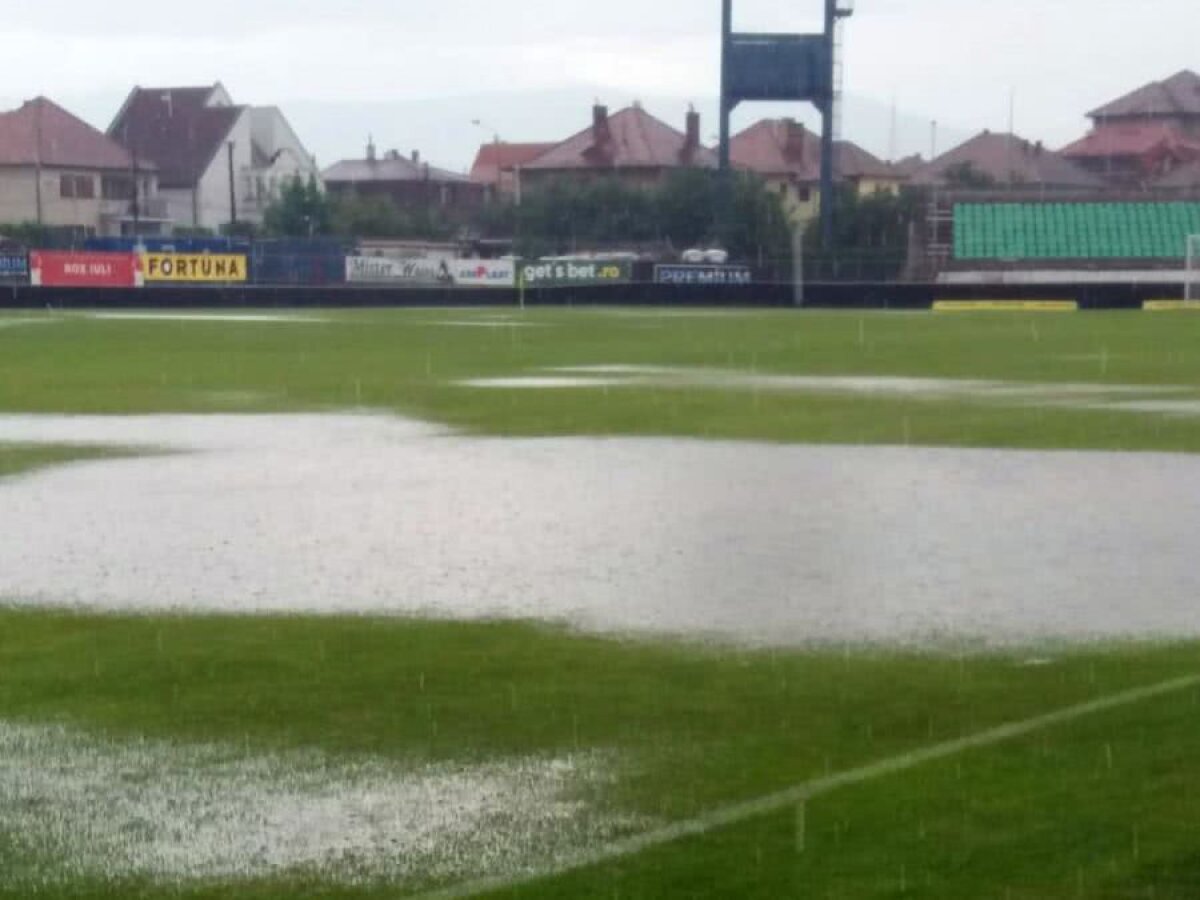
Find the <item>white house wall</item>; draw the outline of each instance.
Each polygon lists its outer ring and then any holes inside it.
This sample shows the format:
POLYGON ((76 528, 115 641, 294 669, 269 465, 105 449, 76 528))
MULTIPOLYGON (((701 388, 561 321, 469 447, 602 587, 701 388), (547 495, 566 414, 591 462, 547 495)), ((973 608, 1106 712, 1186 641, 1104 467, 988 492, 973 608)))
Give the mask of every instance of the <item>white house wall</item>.
POLYGON ((321 181, 319 168, 278 107, 256 107, 251 110, 252 136, 262 154, 272 161, 269 165, 248 174, 249 189, 258 202, 260 213, 278 196, 285 185, 297 177, 306 183, 311 177, 321 181))
MULTIPOLYGON (((222 144, 200 180, 196 192, 196 216, 194 221, 190 213, 187 218, 175 220, 177 225, 192 222, 200 227, 216 231, 231 221, 229 170, 229 160, 226 145, 222 144)), ((252 165, 253 155, 251 139, 252 134, 249 109, 240 116, 226 139, 234 144, 234 173, 247 171, 252 165)), ((261 217, 256 217, 250 209, 249 197, 246 190, 245 179, 235 177, 239 221, 260 221, 261 217)))

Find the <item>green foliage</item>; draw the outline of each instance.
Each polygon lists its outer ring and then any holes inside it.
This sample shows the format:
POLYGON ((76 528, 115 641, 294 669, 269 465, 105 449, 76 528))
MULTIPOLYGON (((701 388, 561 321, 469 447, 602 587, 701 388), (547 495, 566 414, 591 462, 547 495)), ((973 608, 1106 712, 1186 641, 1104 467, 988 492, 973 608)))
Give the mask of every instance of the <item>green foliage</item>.
POLYGON ((682 169, 670 173, 661 183, 651 187, 634 186, 617 177, 592 180, 558 179, 538 188, 526 191, 521 205, 492 204, 476 225, 486 236, 500 236, 509 224, 518 236, 519 251, 527 256, 567 253, 585 249, 629 249, 650 244, 681 250, 693 247, 723 245, 736 260, 761 263, 773 261, 787 266, 791 253, 790 231, 780 200, 760 178, 744 173, 734 175, 731 194, 727 194, 720 175, 712 170, 682 169))
POLYGON ((434 240, 444 240, 454 236, 455 228, 442 217, 439 211, 433 209, 403 210, 387 195, 360 195, 354 191, 333 196, 329 201, 330 226, 329 233, 352 238, 404 238, 434 240))
POLYGON ((222 225, 219 230, 221 237, 232 238, 254 239, 259 236, 260 230, 256 224, 242 220, 235 222, 228 222, 222 225))
POLYGON ((0 237, 29 248, 36 248, 50 245, 52 240, 52 230, 45 226, 29 221, 5 225, 0 225, 0 237))
POLYGON ((15 243, 28 249, 68 249, 80 246, 89 235, 88 229, 78 226, 51 226, 29 221, 24 221, 0 226, 0 238, 15 243))
POLYGON ((924 206, 924 198, 920 190, 905 188, 898 193, 880 190, 870 194, 860 194, 852 187, 842 186, 835 194, 835 233, 834 250, 830 253, 824 246, 819 218, 810 222, 805 234, 805 264, 810 278, 859 278, 863 280, 893 280, 901 275, 907 258, 911 225, 919 218, 924 206))
POLYGON ((201 226, 178 226, 173 229, 174 236, 184 238, 192 237, 199 238, 207 238, 216 236, 214 231, 209 228, 201 226))
POLYGON ((684 169, 672 172, 657 191, 656 204, 660 229, 670 242, 684 249, 716 241, 718 236, 721 189, 718 177, 706 170, 684 169))
POLYGON ((949 167, 943 172, 943 179, 947 185, 954 188, 982 190, 993 188, 997 185, 996 179, 989 174, 980 170, 969 160, 949 167))
POLYGON ((329 235, 332 231, 333 213, 330 201, 313 176, 306 182, 296 176, 284 185, 279 196, 265 211, 263 229, 266 234, 273 237, 308 237, 329 235))

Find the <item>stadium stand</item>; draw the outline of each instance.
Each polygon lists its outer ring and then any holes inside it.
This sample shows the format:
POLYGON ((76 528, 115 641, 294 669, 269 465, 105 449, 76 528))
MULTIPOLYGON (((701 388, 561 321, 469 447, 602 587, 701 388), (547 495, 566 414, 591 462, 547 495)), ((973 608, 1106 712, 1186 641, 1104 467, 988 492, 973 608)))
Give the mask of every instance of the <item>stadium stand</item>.
POLYGON ((1046 202, 1040 203, 956 203, 953 210, 953 258, 957 261, 996 262, 1010 260, 1182 260, 1188 235, 1200 234, 1200 202, 1046 202))

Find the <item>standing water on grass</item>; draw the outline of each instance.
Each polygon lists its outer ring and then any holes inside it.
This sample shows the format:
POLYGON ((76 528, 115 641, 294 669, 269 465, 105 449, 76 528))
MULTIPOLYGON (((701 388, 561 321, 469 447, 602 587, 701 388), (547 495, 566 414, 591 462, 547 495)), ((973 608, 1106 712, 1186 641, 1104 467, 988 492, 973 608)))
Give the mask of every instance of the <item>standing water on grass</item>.
POLYGON ((676 635, 738 643, 785 645, 830 642, 1000 645, 1048 640, 1200 635, 1200 573, 1188 552, 1200 527, 1200 458, 1168 455, 788 446, 651 439, 483 439, 451 435, 393 417, 345 415, 268 417, 0 418, 0 430, 13 441, 141 446, 183 452, 78 464, 0 483, 0 595, 22 605, 78 606, 92 609, 403 614, 461 619, 522 618, 562 622, 586 630, 676 635))

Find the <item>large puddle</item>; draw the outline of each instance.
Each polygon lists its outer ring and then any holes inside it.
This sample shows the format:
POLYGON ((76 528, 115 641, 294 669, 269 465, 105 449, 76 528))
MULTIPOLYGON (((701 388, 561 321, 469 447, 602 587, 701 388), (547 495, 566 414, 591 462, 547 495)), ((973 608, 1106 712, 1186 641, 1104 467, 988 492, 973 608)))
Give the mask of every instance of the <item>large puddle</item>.
POLYGON ((1041 641, 1200 636, 1200 569, 1193 557, 1200 526, 1200 456, 791 446, 638 439, 485 439, 457 436, 388 416, 340 416, 104 418, 0 417, 0 435, 10 441, 159 446, 193 453, 80 463, 0 483, 0 598, 24 605, 74 605, 93 609, 406 614, 468 619, 511 617, 563 622, 587 630, 675 635, 772 645, 838 642, 1001 645, 1041 641))

